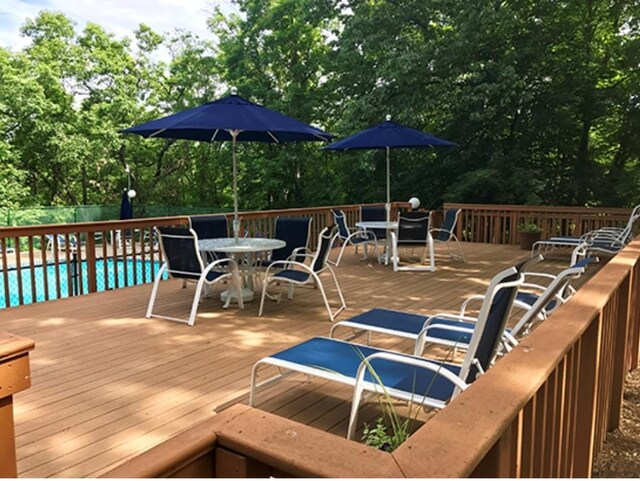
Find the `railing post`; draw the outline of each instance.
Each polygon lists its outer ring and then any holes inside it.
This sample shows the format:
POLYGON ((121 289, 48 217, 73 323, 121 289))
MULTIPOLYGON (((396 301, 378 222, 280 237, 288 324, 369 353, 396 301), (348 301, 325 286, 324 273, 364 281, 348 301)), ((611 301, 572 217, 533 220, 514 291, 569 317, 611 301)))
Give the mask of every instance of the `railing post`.
POLYGON ((33 349, 34 344, 32 340, 20 337, 4 332, 0 332, 0 477, 17 478, 17 470, 14 421, 13 414, 13 395, 30 387, 29 351, 33 349))
MULTIPOLYGON (((95 241, 95 236, 94 232, 87 232, 86 253, 87 268, 88 278, 88 292, 90 293, 97 292, 97 279, 96 264, 95 241)), ((79 244, 77 249, 81 249, 81 245, 79 244)), ((134 240, 132 237, 132 243, 134 240)))

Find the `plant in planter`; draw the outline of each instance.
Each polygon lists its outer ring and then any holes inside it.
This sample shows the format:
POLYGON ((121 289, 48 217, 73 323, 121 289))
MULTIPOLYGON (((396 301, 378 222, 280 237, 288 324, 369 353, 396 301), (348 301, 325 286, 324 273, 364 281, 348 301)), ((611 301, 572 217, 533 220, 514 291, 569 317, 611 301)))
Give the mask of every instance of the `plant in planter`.
POLYGON ((519 240, 521 249, 526 250, 531 250, 535 242, 539 241, 541 238, 541 230, 539 226, 534 223, 530 222, 529 223, 525 223, 518 226, 519 240))

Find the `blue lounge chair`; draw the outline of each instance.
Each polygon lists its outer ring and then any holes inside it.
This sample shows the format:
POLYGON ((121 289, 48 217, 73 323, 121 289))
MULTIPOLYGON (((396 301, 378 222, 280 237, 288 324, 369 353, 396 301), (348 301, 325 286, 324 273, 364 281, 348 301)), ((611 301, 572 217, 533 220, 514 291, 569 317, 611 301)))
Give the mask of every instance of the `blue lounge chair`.
POLYGON ((452 259, 466 262, 459 239, 457 237, 454 232, 461 210, 462 209, 447 209, 445 213, 443 223, 440 228, 433 228, 430 230, 436 243, 442 243, 446 245, 450 256, 452 259), (458 253, 454 253, 451 249, 450 245, 451 241, 454 241, 457 247, 458 253))
POLYGON ((294 260, 298 262, 303 262, 306 254, 308 254, 308 244, 311 234, 312 217, 277 217, 275 224, 275 238, 286 242, 286 246, 280 249, 277 249, 272 252, 268 259, 262 259, 259 264, 263 267, 268 267, 274 263, 280 261, 294 260))
POLYGON ((336 240, 340 239, 342 243, 339 254, 335 263, 336 267, 339 266, 342 256, 348 244, 354 245, 357 253, 359 246, 363 246, 363 260, 368 257, 368 247, 372 245, 374 258, 377 252, 377 239, 374 231, 348 227, 344 211, 334 209, 332 212, 335 223, 337 227, 336 233, 333 238, 331 245, 332 249, 336 240))
POLYGON ((605 227, 587 233, 580 237, 568 236, 554 236, 545 240, 537 241, 532 248, 532 255, 536 252, 545 251, 552 248, 573 247, 585 242, 589 245, 588 250, 592 252, 600 252, 610 254, 614 254, 620 251, 633 237, 634 226, 640 217, 640 204, 634 208, 626 225, 624 228, 614 227, 605 227))
MULTIPOLYGON (((577 279, 587 269, 590 264, 598 262, 598 258, 594 256, 587 256, 589 249, 589 245, 583 242, 574 248, 572 252, 571 261, 569 268, 574 268, 581 269, 579 274, 564 284, 562 289, 558 290, 554 298, 544 305, 542 309, 538 314, 540 319, 545 319, 555 309, 566 302, 576 291, 571 282, 577 279)), ((531 309, 541 295, 548 287, 548 283, 556 279, 557 275, 543 272, 524 272, 525 280, 520 288, 513 306, 526 310, 531 309), (547 284, 541 283, 540 279, 544 279, 547 284)), ((461 308, 461 314, 464 315, 470 303, 482 299, 482 296, 472 296, 465 300, 461 308)))
POLYGON ((68 244, 66 236, 62 234, 45 234, 45 238, 47 239, 47 250, 53 252, 55 246, 58 251, 65 251, 67 248, 67 244, 71 251, 75 251, 78 246, 78 242, 76 237, 73 233, 68 235, 68 244))
MULTIPOLYGON (((225 280, 232 280, 238 293, 242 291, 241 284, 237 263, 232 259, 218 259, 205 266, 198 247, 198 236, 192 229, 180 228, 156 227, 157 234, 160 240, 162 254, 165 261, 156 275, 146 314, 147 318, 155 317, 194 325, 199 302, 205 286, 209 287, 218 282, 225 280), (188 320, 155 314, 153 310, 158 292, 160 281, 166 271, 171 277, 181 279, 185 282, 197 282, 191 310, 188 320)), ((244 308, 242 296, 239 296, 239 307, 244 308)), ((228 307, 232 296, 228 296, 224 308, 228 307)))
MULTIPOLYGON (((432 343, 464 350, 468 349, 474 330, 478 324, 478 318, 464 315, 463 311, 459 314, 439 313, 429 316, 377 308, 364 313, 351 319, 337 323, 331 331, 332 338, 338 326, 351 328, 369 333, 375 332, 407 338, 416 341, 414 354, 417 355, 423 351, 426 344, 432 343)), ((508 351, 518 344, 518 340, 529 334, 535 324, 548 316, 540 316, 548 304, 553 302, 556 295, 566 288, 567 284, 581 275, 585 271, 581 266, 567 269, 559 274, 540 295, 512 328, 505 329, 503 343, 504 351, 508 351)))
MULTIPOLYGON (((458 314, 440 313, 433 315, 417 314, 379 308, 372 309, 352 318, 337 323, 330 329, 330 337, 334 337, 339 328, 352 328, 355 332, 354 337, 367 333, 367 344, 369 344, 371 333, 377 333, 405 338, 414 341, 414 355, 421 355, 424 349, 425 343, 435 343, 465 349, 467 348, 475 325, 484 322, 483 317, 492 315, 500 306, 491 301, 494 297, 493 290, 502 276, 502 271, 490 281, 488 291, 480 299, 484 302, 480 308, 478 317, 465 316, 463 311, 458 314)), ((538 256, 516 266, 516 270, 522 278, 520 285, 524 282, 524 270, 542 259, 538 256)))
POLYGON ((360 402, 364 391, 371 392, 439 409, 444 407, 448 402, 490 367, 497 352, 518 285, 523 279, 515 268, 509 268, 494 278, 487 293, 492 297, 490 303, 495 305, 490 315, 484 315, 473 333, 469 348, 462 365, 392 352, 335 339, 317 337, 260 360, 253 367, 251 381, 250 404, 255 406, 257 390, 292 373, 301 373, 353 386, 354 391, 347 437, 351 439, 355 433, 360 402), (281 373, 258 384, 259 369, 265 365, 277 367, 281 373))
MULTIPOLYGON (((327 261, 331 246, 333 226, 324 228, 320 233, 318 239, 318 246, 314 255, 304 255, 308 258, 312 258, 309 266, 302 262, 290 260, 278 261, 273 262, 266 270, 258 316, 262 315, 268 287, 270 283, 278 283, 282 287, 288 283, 288 298, 293 299, 293 287, 308 285, 317 286, 321 294, 331 321, 342 311, 347 307, 335 273, 327 261), (341 302, 340 306, 337 310, 332 311, 319 275, 325 272, 329 272, 333 279, 341 302)), ((281 292, 274 298, 279 302, 281 298, 281 292)))

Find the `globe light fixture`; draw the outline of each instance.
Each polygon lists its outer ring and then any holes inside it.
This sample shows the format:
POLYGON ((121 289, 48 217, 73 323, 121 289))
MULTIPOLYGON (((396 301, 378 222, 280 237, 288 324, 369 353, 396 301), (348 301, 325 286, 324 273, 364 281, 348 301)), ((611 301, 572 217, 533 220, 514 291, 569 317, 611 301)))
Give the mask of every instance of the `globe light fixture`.
POLYGON ((420 205, 421 202, 420 201, 417 197, 411 197, 408 202, 413 210, 417 209, 420 205))
POLYGON ((127 193, 128 197, 131 199, 133 199, 137 194, 135 190, 133 189, 129 189, 127 193))

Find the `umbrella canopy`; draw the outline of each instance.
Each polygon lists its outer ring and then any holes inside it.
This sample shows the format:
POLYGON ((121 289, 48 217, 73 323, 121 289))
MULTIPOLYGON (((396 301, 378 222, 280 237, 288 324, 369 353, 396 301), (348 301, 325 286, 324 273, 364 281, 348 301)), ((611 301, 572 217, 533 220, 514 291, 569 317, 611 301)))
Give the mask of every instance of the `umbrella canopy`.
POLYGON ((245 99, 233 93, 232 95, 174 114, 126 129, 120 132, 138 134, 146 138, 154 137, 212 142, 232 140, 234 204, 234 234, 237 239, 239 230, 238 209, 236 147, 236 142, 241 141, 280 143, 299 141, 324 141, 332 139, 331 135, 319 129, 245 99))
POLYGON ((125 220, 133 218, 133 209, 130 197, 129 197, 127 189, 124 189, 123 191, 120 209, 120 220, 125 220))
POLYGON ((403 148, 421 148, 445 146, 456 146, 457 144, 431 135, 416 129, 393 122, 387 117, 386 121, 362 131, 323 147, 323 150, 335 150, 339 151, 373 149, 386 149, 387 175, 387 217, 389 217, 390 207, 390 149, 403 148))

